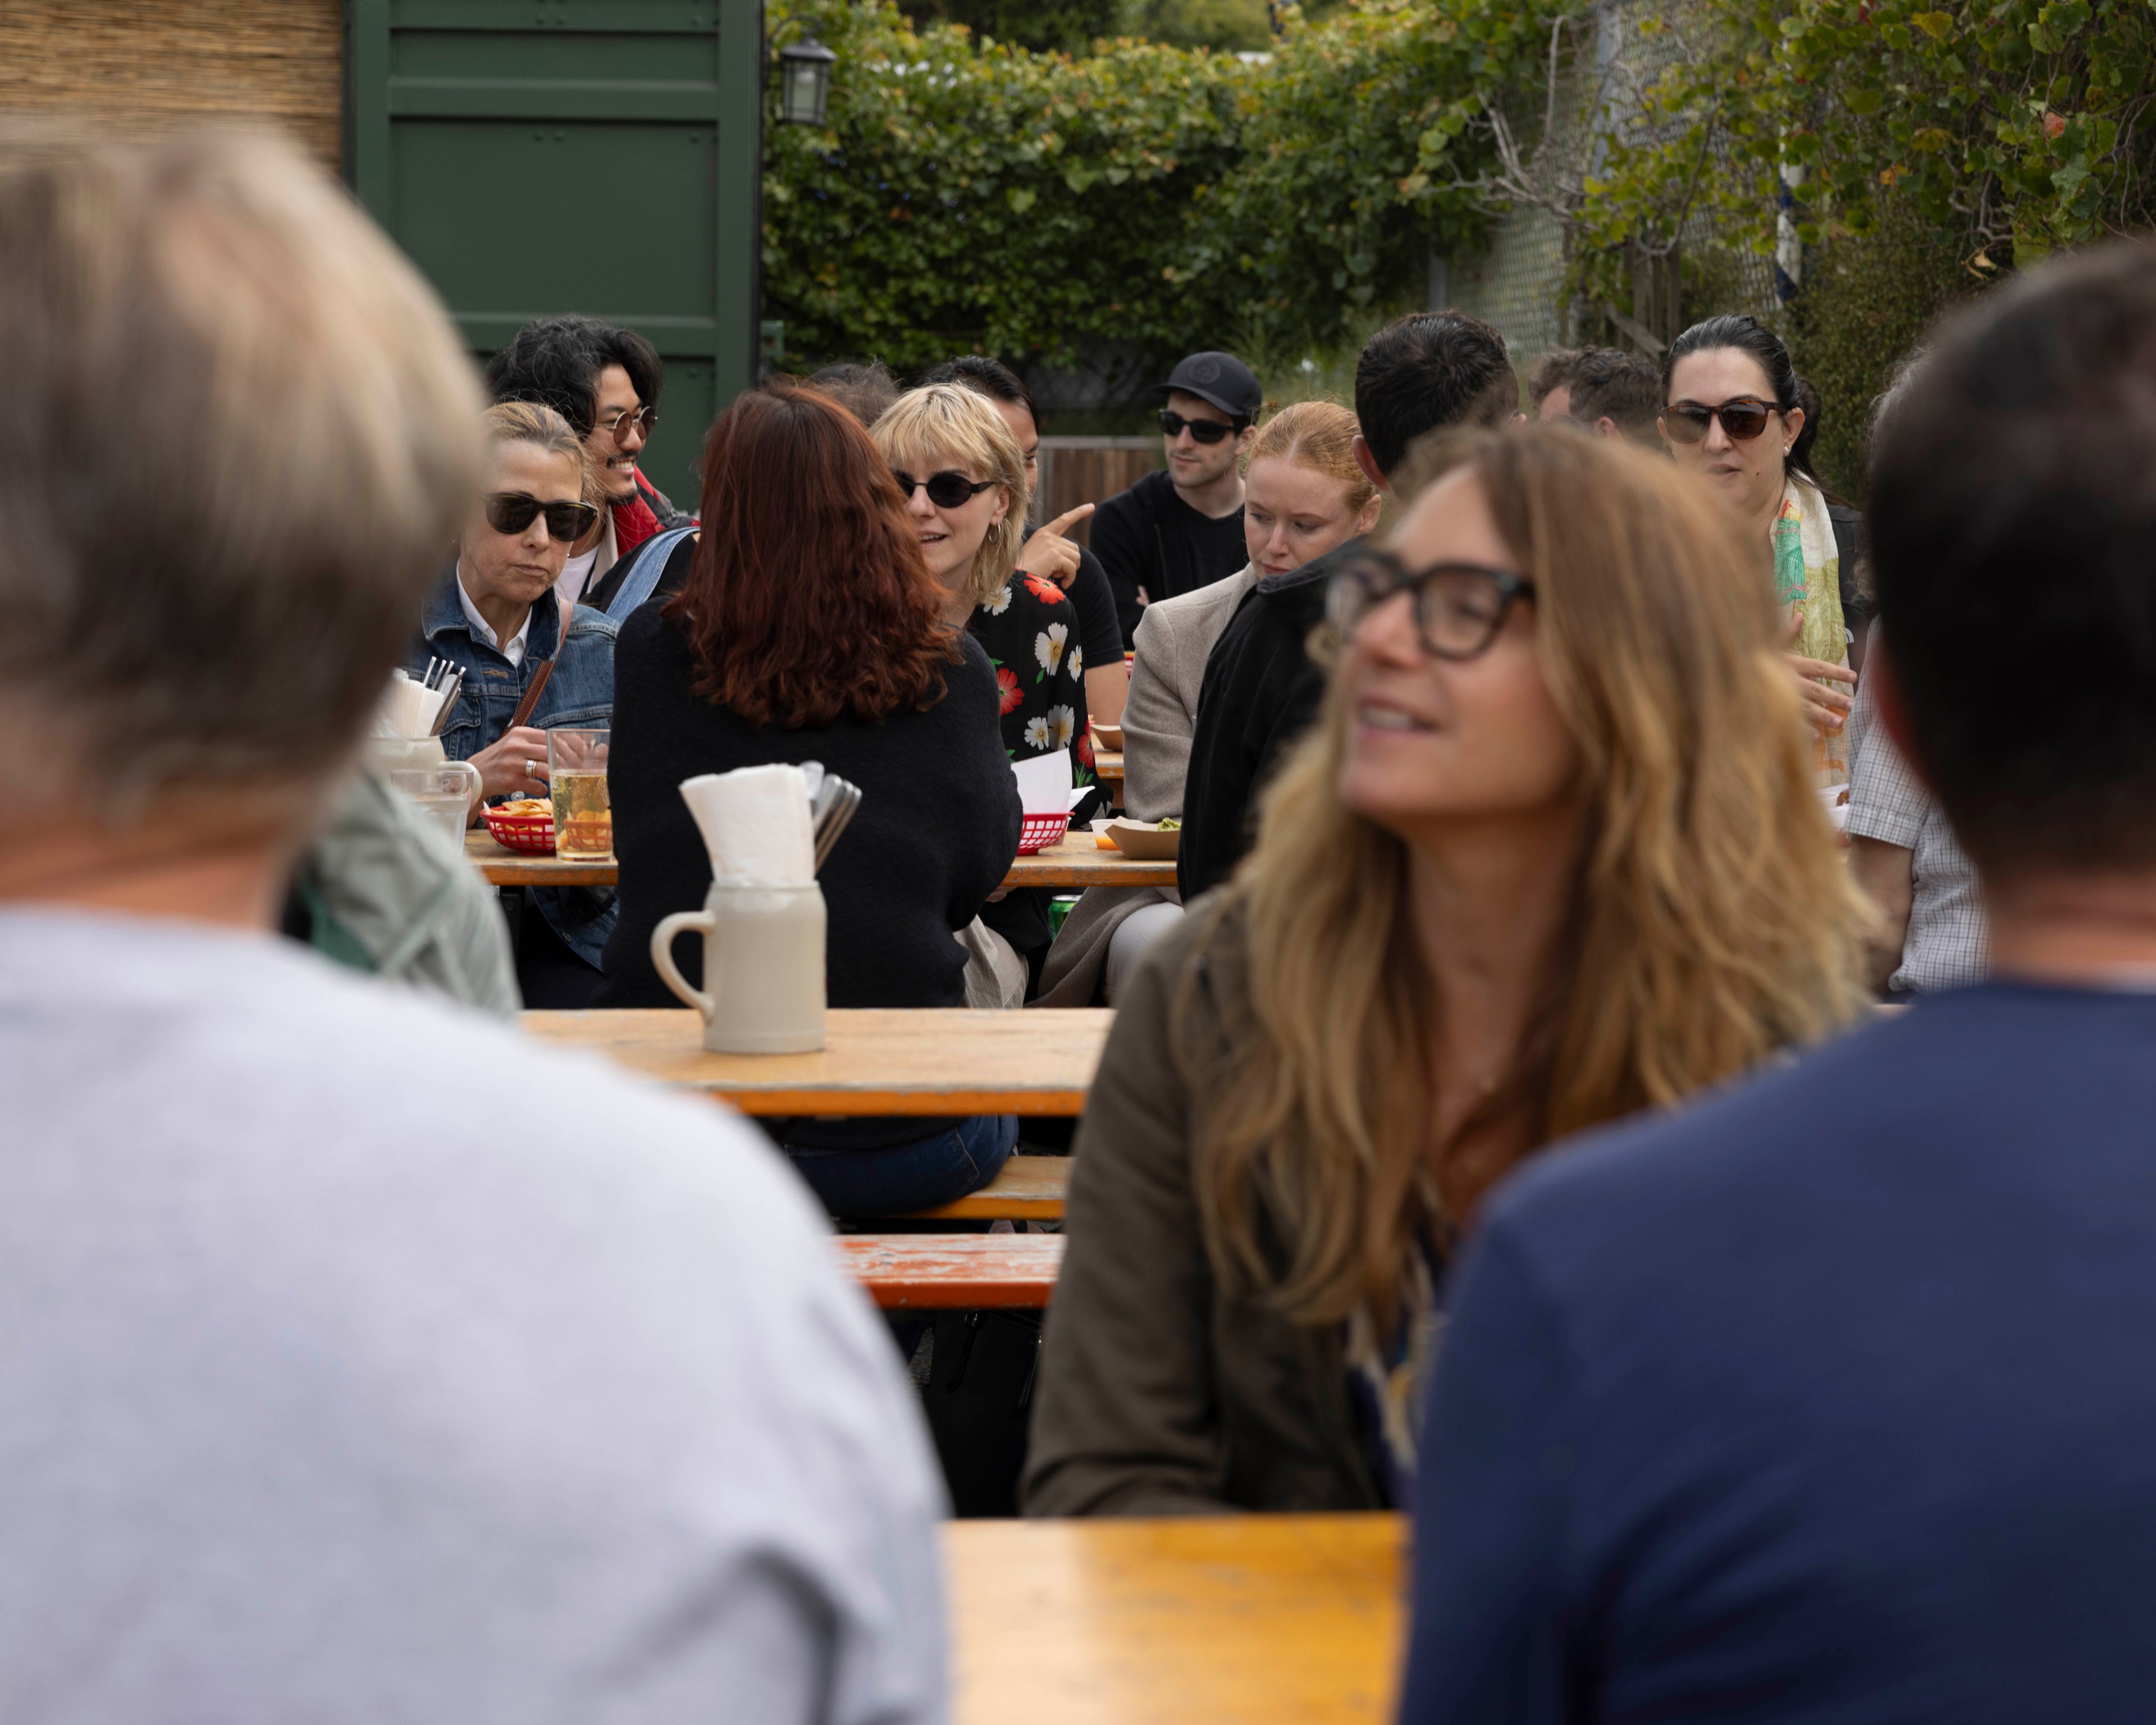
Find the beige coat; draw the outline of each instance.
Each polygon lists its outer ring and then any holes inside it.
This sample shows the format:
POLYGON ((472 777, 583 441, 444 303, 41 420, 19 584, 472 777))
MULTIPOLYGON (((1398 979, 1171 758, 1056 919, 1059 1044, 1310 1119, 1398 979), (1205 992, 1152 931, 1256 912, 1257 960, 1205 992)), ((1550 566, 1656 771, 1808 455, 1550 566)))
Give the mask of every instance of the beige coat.
MULTIPOLYGON (((1350 1402, 1347 1324, 1299 1327, 1256 1292, 1235 1291, 1216 1281, 1204 1243, 1197 1187, 1197 1151, 1222 1091, 1213 1051, 1244 1033, 1251 1012, 1242 911, 1209 894, 1147 955, 1119 1009, 1075 1136, 1065 1228, 1068 1247, 1046 1320, 1020 1503, 1027 1516, 1165 1515, 1229 1511, 1339 1512, 1383 1507, 1350 1402)), ((1278 1268, 1288 1230, 1270 1198, 1260 1194, 1259 1231, 1278 1268)))
POLYGON ((1179 816, 1203 678, 1210 652, 1243 598, 1260 578, 1252 564, 1231 578, 1145 607, 1135 637, 1136 658, 1123 717, 1126 809, 1133 819, 1150 821, 1179 816))
MULTIPOLYGON (((1199 696, 1209 655, 1244 597, 1260 578, 1252 564, 1236 575, 1145 607, 1135 636, 1136 658, 1123 716, 1125 810, 1132 819, 1148 821, 1179 816, 1199 696)), ((1046 960, 1037 1006, 1087 1006, 1094 1003, 1115 932, 1132 912, 1148 904, 1181 902, 1173 889, 1096 888, 1086 891, 1066 920, 1046 960)))

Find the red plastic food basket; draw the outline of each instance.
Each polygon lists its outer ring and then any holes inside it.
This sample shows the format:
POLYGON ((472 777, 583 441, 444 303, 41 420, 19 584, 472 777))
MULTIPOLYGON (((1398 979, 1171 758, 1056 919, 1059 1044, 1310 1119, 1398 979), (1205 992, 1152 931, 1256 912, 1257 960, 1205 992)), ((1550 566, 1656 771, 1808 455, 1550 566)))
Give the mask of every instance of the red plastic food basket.
POLYGON ((1062 840, 1068 830, 1070 817, 1067 812, 1055 814, 1026 813, 1023 817, 1021 834, 1018 851, 1020 855, 1036 853, 1062 840))
POLYGON ((538 815, 511 815, 501 814, 490 808, 485 813, 485 824, 496 842, 507 850, 529 855, 552 855, 556 852, 554 823, 551 814, 538 815))

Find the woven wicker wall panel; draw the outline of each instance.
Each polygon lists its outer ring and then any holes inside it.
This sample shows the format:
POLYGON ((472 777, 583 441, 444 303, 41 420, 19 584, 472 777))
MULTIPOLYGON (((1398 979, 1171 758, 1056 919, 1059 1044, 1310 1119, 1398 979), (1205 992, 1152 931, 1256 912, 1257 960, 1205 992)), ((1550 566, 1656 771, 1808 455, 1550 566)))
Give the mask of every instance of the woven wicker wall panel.
POLYGON ((0 111, 65 112, 130 131, 159 129, 192 119, 222 117, 280 124, 333 169, 341 157, 342 0, 0 0, 0 111))

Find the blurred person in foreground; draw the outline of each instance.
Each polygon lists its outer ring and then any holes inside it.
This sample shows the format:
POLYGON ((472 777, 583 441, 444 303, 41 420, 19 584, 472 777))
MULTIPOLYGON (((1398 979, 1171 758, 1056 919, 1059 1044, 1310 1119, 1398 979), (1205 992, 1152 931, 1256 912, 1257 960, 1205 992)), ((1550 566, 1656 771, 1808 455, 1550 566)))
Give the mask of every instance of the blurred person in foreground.
POLYGON ((1780 337, 1748 316, 1723 315, 1696 323, 1681 334, 1663 357, 1661 434, 1679 469, 1707 485, 1738 520, 1756 563, 1770 575, 1783 607, 1790 657, 1816 737, 1815 767, 1823 785, 1845 782, 1847 765, 1844 730, 1854 699, 1841 685, 1854 685, 1852 624, 1862 626, 1855 579, 1862 527, 1860 513, 1826 495, 1809 462, 1820 418, 1804 405, 1806 390, 1780 337))
POLYGON ((660 533, 694 524, 642 472, 637 461, 656 423, 665 368, 655 350, 643 336, 583 316, 540 319, 521 329, 488 364, 486 382, 494 402, 526 402, 547 407, 567 422, 584 446, 601 510, 587 531, 570 548, 558 580, 564 602, 604 604, 601 585, 623 560, 660 533))
MULTIPOLYGON (((404 668, 416 679, 439 657, 465 674, 440 737, 448 758, 470 761, 481 773, 484 799, 551 796, 547 732, 556 727, 607 726, 613 709, 615 623, 598 610, 562 600, 557 581, 569 546, 598 512, 582 500, 586 466, 574 430, 554 411, 532 403, 499 403, 482 414, 484 457, 480 486, 469 505, 454 560, 439 577, 421 614, 421 630, 408 649, 404 668)), ((611 888, 527 888, 515 935, 519 989, 527 1009, 581 1009, 599 985, 601 958, 618 914, 611 888)), ((483 819, 483 804, 474 805, 471 822, 483 819)))
POLYGON ((1339 652, 1318 727, 1299 744, 1266 797, 1257 848, 1229 885, 1194 905, 1147 955, 1122 1001, 1078 1132, 1066 1218, 1068 1251, 1049 1316, 1024 1498, 1035 1515, 1378 1508, 1408 1501, 1423 1382, 1441 1322, 1433 1301, 1458 1235, 1494 1182, 1565 1132, 1674 1103, 1839 1027, 1861 1009, 1854 894, 1810 780, 1794 696, 1774 659, 1773 598, 1736 555, 1730 524, 1660 459, 1565 427, 1458 434, 1428 454, 1435 474, 1386 542, 1336 565, 1329 614, 1339 652))
POLYGON ((280 932, 349 969, 403 983, 506 1019, 513 1019, 521 1008, 513 946, 499 895, 434 822, 375 771, 353 773, 330 819, 320 824, 291 872, 279 918, 280 932))
MULTIPOLYGON (((1360 547, 1352 542, 1286 573, 1268 572, 1242 599, 1208 655, 1184 781, 1183 835, 1178 857, 1178 889, 1186 901, 1225 880, 1250 845, 1260 788, 1314 721, 1326 685, 1326 671, 1309 657, 1306 644, 1324 615, 1329 579, 1337 562, 1360 547)), ((1353 448, 1358 465, 1383 495, 1416 439, 1446 426, 1501 426, 1518 418, 1518 385, 1501 334, 1489 324, 1455 311, 1409 314, 1384 326, 1366 344, 1357 361, 1354 410, 1359 429, 1353 448)))
MULTIPOLYGON (((1245 541, 1252 561, 1237 577, 1147 606, 1140 623, 1125 728, 1125 812, 1140 822, 1181 818, 1184 779, 1208 655, 1240 601, 1260 578, 1296 569, 1374 527, 1381 505, 1377 488, 1354 458, 1358 425, 1352 413, 1335 403, 1311 400, 1282 408, 1260 429, 1245 458, 1245 541)), ((1043 973, 1040 1005, 1081 1007, 1115 1002, 1142 952, 1180 916, 1180 896, 1173 888, 1093 887, 1083 893, 1058 933, 1043 973)))
POLYGON ((0 1620, 0 1716, 52 1719, 531 1720, 576 1712, 622 1719, 940 1720, 944 1713, 933 1466, 889 1339, 834 1264, 814 1209, 761 1137, 706 1102, 680 1101, 470 1014, 347 974, 270 932, 290 864, 351 757, 478 480, 477 383, 439 303, 339 188, 285 144, 199 131, 145 146, 0 142, 0 354, 13 389, 0 430, 0 680, 16 822, 0 864, 0 1087, 9 1116, 0 1177, 0 1510, 8 1609, 0 1620))
MULTIPOLYGON (((1034 574, 1054 581, 1069 594, 1078 615, 1089 721, 1109 725, 1120 721, 1130 684, 1114 593, 1101 562, 1090 548, 1065 536, 1065 531, 1092 515, 1096 506, 1088 501, 1061 513, 1030 533, 1017 552, 1017 578, 1034 574)), ((924 383, 951 383, 972 389, 990 401, 1020 446, 1029 492, 1029 510, 1039 501, 1040 413, 1034 398, 1021 379, 1002 363, 985 355, 966 355, 933 367, 920 380, 924 383)))
POLYGON ((2147 1532, 2156 1510, 2156 1379, 2141 1368, 2156 1308, 2156 645, 2147 625, 2156 503, 2156 252, 2123 245, 2037 267, 1948 321, 1879 439, 1868 516, 1881 623, 1881 716, 1976 860, 1991 916, 1994 981, 1939 995, 1681 1115, 1603 1134, 1547 1158, 1491 1199, 1462 1265, 1429 1412, 1417 1515, 1414 1619, 1400 1718, 1450 1725, 1707 1717, 1727 1722, 2141 1722, 2156 1684, 2147 1532))
POLYGON ((1114 590, 1124 646, 1131 649, 1144 605, 1231 578, 1245 562, 1241 516, 1244 492, 1239 464, 1265 403, 1256 376, 1235 355, 1205 351, 1183 357, 1155 392, 1163 401, 1158 418, 1166 464, 1100 504, 1092 522, 1091 538, 1114 590))
MULTIPOLYGON (((602 1006, 680 1008, 653 965, 649 939, 664 916, 702 908, 712 881, 708 848, 678 788, 685 779, 747 767, 819 761, 865 795, 823 870, 828 1003, 835 1009, 958 1007, 966 1004, 966 954, 957 940, 1000 885, 1019 845, 1021 805, 998 732, 997 679, 985 652, 944 610, 896 481, 858 422, 818 391, 777 381, 735 399, 706 436, 701 491, 711 506, 685 588, 662 605, 646 606, 624 626, 616 650, 620 686, 610 777, 623 913, 606 951, 602 1006)), ((772 1121, 773 1134, 832 1213, 850 1219, 896 1214, 956 1200, 992 1178, 1016 1144, 1015 1117, 772 1121)), ((703 942, 682 940, 675 957, 692 987, 703 987, 703 942)))

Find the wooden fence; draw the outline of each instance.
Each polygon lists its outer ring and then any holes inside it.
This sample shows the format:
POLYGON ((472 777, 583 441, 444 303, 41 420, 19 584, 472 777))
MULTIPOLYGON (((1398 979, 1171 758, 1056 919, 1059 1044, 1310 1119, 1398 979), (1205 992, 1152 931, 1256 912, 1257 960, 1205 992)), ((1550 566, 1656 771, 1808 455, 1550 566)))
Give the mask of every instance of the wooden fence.
MULTIPOLYGON (((1147 472, 1164 464, 1163 439, 1158 437, 1042 437, 1038 453, 1037 503, 1034 513, 1036 523, 1050 519, 1086 501, 1097 503, 1129 487, 1147 472)), ((1069 536, 1080 543, 1090 542, 1090 520, 1075 525, 1069 536)))

